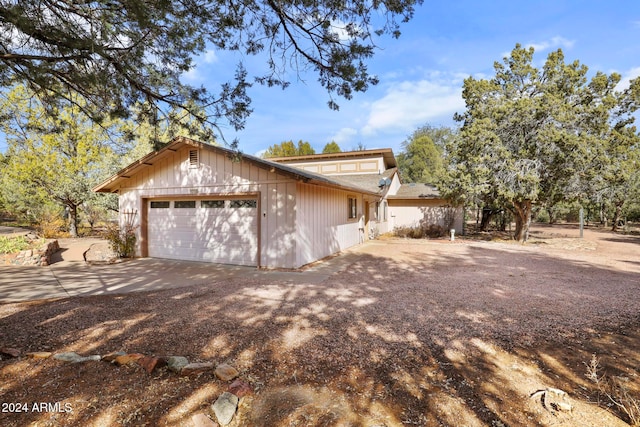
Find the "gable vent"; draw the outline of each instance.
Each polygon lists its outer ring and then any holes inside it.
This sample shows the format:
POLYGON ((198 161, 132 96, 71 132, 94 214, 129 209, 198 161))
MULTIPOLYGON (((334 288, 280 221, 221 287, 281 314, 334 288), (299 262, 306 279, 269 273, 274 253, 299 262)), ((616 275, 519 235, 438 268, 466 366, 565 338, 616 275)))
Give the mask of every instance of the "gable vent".
POLYGON ((194 168, 198 167, 199 163, 199 150, 195 149, 193 150, 189 150, 189 167, 194 168))

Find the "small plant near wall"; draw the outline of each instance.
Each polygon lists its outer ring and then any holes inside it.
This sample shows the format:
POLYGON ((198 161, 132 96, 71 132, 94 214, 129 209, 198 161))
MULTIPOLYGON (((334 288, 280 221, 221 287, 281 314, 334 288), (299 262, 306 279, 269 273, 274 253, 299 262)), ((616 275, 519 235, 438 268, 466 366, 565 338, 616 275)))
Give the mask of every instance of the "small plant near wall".
POLYGON ((135 256, 136 240, 136 233, 135 218, 137 215, 137 211, 132 211, 123 213, 124 219, 122 228, 115 224, 108 226, 106 231, 105 238, 109 241, 111 249, 121 258, 131 258, 135 256))

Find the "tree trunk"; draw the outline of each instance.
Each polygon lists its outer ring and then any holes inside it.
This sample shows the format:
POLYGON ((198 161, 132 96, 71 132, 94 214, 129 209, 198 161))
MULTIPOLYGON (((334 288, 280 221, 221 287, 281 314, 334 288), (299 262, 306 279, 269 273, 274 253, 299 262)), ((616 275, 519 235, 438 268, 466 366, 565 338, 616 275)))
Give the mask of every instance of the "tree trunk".
POLYGON ((480 227, 480 231, 486 231, 492 217, 495 211, 492 209, 487 208, 483 208, 482 213, 482 217, 480 227))
POLYGON ((77 228, 78 222, 78 210, 76 205, 68 205, 69 211, 69 231, 70 235, 74 238, 78 237, 78 232, 77 228))
POLYGON ((526 242, 528 238, 532 212, 531 207, 531 200, 525 200, 523 201, 512 202, 514 206, 515 226, 514 239, 522 243, 526 242))
POLYGON ((618 224, 620 220, 622 211, 622 207, 624 202, 617 202, 616 201, 615 206, 614 216, 612 220, 612 227, 611 231, 616 232, 618 229, 618 224))
POLYGON ((547 210, 549 218, 549 223, 550 225, 555 224, 556 219, 555 216, 555 209, 552 207, 547 207, 547 210))

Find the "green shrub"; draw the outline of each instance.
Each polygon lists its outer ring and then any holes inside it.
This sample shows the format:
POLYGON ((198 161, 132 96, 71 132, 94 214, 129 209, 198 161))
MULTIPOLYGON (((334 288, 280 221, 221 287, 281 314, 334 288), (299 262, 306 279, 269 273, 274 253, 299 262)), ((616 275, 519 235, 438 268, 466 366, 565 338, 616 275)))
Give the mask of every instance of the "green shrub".
POLYGON ((31 248, 30 247, 30 241, 23 236, 13 237, 4 236, 0 236, 0 254, 14 253, 31 248))
POLYGON ((44 239, 38 239, 36 240, 30 239, 24 236, 18 236, 14 237, 8 236, 0 236, 0 254, 5 254, 14 253, 29 249, 40 246, 44 243, 44 239))

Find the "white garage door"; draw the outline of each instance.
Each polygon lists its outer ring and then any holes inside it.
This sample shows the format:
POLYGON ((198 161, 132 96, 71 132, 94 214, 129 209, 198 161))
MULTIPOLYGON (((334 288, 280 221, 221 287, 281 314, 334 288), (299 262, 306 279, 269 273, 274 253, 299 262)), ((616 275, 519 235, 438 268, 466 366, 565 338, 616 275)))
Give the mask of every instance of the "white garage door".
POLYGON ((147 232, 148 246, 148 253, 150 257, 257 266, 257 232, 257 199, 240 199, 174 200, 150 200, 148 204, 147 232))

